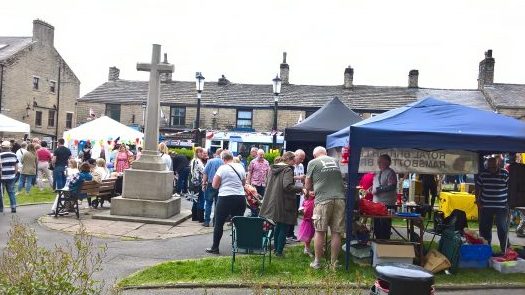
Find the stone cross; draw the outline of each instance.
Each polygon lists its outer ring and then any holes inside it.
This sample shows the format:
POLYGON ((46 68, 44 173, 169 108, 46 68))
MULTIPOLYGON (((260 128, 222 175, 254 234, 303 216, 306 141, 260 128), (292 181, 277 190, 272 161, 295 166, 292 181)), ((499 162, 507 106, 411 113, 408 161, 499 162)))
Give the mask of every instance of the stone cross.
POLYGON ((161 53, 161 45, 153 44, 152 56, 152 60, 150 64, 144 63, 137 63, 137 71, 149 71, 150 73, 148 96, 147 101, 144 134, 144 151, 157 151, 157 144, 159 137, 159 121, 160 99, 160 73, 171 73, 175 70, 173 64, 161 63, 160 59, 161 53))

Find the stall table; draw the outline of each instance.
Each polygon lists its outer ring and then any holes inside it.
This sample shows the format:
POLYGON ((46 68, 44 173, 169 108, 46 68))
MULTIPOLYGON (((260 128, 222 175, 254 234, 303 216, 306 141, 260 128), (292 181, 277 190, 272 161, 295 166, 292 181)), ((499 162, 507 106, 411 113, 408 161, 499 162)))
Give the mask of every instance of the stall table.
POLYGON ((441 192, 439 196, 439 210, 444 212, 445 217, 450 215, 454 209, 458 209, 465 212, 468 220, 478 220, 478 208, 475 202, 475 195, 464 192, 441 192))

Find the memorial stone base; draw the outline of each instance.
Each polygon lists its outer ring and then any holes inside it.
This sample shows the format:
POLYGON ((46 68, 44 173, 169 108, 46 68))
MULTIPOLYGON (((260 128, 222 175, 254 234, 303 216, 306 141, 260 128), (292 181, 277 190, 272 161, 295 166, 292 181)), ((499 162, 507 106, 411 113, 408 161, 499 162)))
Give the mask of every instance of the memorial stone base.
POLYGON ((129 216, 166 219, 180 213, 181 207, 181 201, 180 197, 172 197, 174 175, 172 171, 157 171, 133 169, 129 169, 124 172, 123 192, 121 197, 112 198, 110 215, 129 216))

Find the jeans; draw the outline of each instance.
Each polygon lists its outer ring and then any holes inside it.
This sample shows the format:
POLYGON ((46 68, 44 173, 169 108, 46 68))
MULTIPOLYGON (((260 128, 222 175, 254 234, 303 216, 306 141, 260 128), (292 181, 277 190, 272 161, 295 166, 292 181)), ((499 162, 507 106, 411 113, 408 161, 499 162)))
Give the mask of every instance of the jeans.
POLYGON ((198 196, 197 201, 198 202, 194 202, 192 206, 192 211, 195 210, 204 210, 204 192, 199 188, 198 196))
POLYGON ((244 195, 231 195, 227 196, 219 196, 216 206, 215 213, 215 217, 213 239, 212 249, 218 249, 223 233, 223 226, 226 221, 227 217, 231 215, 232 217, 239 216, 243 216, 244 212, 246 208, 245 197, 244 195))
POLYGON ((264 197, 265 191, 265 187, 263 186, 255 186, 254 184, 255 189, 256 187, 257 192, 261 197, 262 198, 264 197))
POLYGON ((218 190, 213 188, 209 182, 208 184, 204 195, 205 197, 205 215, 204 220, 205 224, 209 224, 211 219, 210 218, 214 202, 217 203, 218 194, 218 190))
POLYGON ((44 184, 43 180, 44 176, 48 181, 48 185, 51 186, 53 185, 52 176, 52 172, 49 168, 49 162, 38 162, 38 172, 37 183, 39 188, 42 189, 44 188, 44 184))
MULTIPOLYGON (((482 207, 480 211, 479 230, 481 236, 486 239, 489 245, 491 244, 492 236, 492 227, 495 220, 497 229, 497 233, 502 253, 505 252, 505 239, 507 230, 508 214, 508 210, 504 208, 488 208, 482 207)), ((507 247, 511 244, 507 243, 507 247)))
POLYGON ((65 170, 65 166, 55 166, 54 170, 53 171, 53 189, 58 190, 56 189, 61 189, 65 186, 66 182, 65 170))
POLYGON ((180 194, 187 193, 188 177, 190 172, 190 168, 188 167, 184 167, 178 174, 178 178, 176 186, 176 192, 180 194))
POLYGON ((292 225, 281 223, 277 223, 275 228, 274 237, 274 242, 275 250, 276 254, 282 254, 283 252, 284 247, 286 243, 286 236, 289 229, 292 225))
POLYGON ((20 192, 25 185, 26 192, 29 193, 32 186, 33 181, 36 176, 37 175, 31 175, 21 174, 20 176, 20 180, 18 186, 18 192, 19 190, 20 192))
POLYGON ((2 212, 4 207, 3 202, 3 195, 4 187, 7 192, 10 200, 10 207, 15 210, 16 206, 15 185, 15 179, 8 179, 6 180, 1 180, 1 184, 2 186, 0 189, 0 194, 1 198, 0 203, 0 212, 2 212))
POLYGON ((390 239, 391 233, 391 224, 392 220, 388 218, 374 218, 373 223, 374 221, 374 234, 377 240, 378 239, 390 239))

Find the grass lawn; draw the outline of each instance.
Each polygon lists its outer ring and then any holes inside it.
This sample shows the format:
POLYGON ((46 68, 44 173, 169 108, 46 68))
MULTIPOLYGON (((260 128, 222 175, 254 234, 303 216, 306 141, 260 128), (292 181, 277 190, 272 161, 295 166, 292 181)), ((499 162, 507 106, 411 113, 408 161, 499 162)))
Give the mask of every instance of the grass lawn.
MULTIPOLYGON (((46 203, 53 202, 56 196, 56 194, 49 187, 41 191, 39 188, 33 187, 28 195, 26 194, 24 189, 20 194, 16 196, 17 202, 18 205, 25 204, 29 204, 46 203)), ((9 202, 8 197, 4 192, 4 204, 6 204, 5 201, 9 202)))
MULTIPOLYGON (((283 286, 301 286, 308 285, 319 288, 339 286, 349 284, 357 284, 363 286, 371 286, 375 278, 372 267, 359 265, 352 263, 349 273, 342 269, 335 272, 328 269, 314 270, 308 266, 312 259, 302 253, 302 245, 285 248, 285 258, 272 257, 272 264, 266 267, 265 275, 260 273, 262 260, 259 256, 245 256, 241 255, 236 258, 235 271, 231 273, 231 256, 165 262, 143 270, 128 277, 119 282, 120 287, 125 287, 149 285, 171 285, 180 283, 211 284, 243 284, 283 286)), ((490 268, 478 270, 470 269, 460 269, 456 275, 448 275, 441 273, 436 275, 436 285, 457 284, 461 285, 468 284, 490 284, 525 283, 525 276, 521 274, 502 274, 490 268)), ((344 252, 340 256, 340 263, 344 264, 344 252)))

